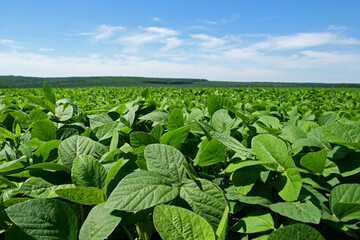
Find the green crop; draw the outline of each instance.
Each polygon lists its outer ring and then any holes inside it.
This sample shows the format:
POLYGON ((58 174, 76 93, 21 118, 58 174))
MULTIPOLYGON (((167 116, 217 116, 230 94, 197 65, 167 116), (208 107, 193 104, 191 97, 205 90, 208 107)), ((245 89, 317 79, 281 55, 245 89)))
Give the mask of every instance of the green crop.
POLYGON ((18 239, 100 240, 105 239, 188 239, 208 240, 243 239, 271 240, 278 239, 360 239, 360 91, 355 89, 223 89, 121 88, 53 89, 45 83, 43 89, 0 89, 0 237, 11 240, 18 239))

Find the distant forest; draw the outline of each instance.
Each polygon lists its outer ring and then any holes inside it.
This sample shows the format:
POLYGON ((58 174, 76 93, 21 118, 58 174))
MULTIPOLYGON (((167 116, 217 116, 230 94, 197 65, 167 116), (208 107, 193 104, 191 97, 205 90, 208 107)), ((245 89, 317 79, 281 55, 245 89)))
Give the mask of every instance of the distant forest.
POLYGON ((266 87, 275 88, 323 88, 360 88, 360 83, 353 84, 347 83, 334 84, 314 83, 294 83, 272 82, 241 82, 219 81, 211 81, 204 79, 171 78, 158 78, 136 77, 128 77, 124 76, 116 77, 66 77, 46 78, 34 77, 12 76, 0 76, 0 88, 42 88, 44 81, 56 88, 68 88, 91 87, 103 86, 126 87, 194 87, 198 88, 205 87, 220 87, 243 88, 251 87, 260 88, 266 87))

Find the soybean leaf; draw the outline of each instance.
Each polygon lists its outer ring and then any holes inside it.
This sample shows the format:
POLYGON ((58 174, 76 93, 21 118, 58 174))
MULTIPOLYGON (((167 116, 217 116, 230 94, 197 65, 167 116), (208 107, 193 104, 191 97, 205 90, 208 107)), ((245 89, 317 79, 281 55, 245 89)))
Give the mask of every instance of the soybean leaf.
POLYGON ((28 164, 27 163, 27 159, 25 158, 19 158, 21 159, 14 160, 0 164, 0 175, 7 175, 12 173, 16 171, 20 171, 25 168, 28 164))
POLYGON ((78 203, 86 205, 94 205, 102 203, 105 201, 104 193, 98 188, 94 187, 75 187, 77 188, 73 188, 59 189, 54 192, 60 197, 75 203, 78 203))
POLYGON ((40 163, 32 165, 26 168, 29 169, 40 169, 50 171, 60 171, 68 173, 72 172, 71 171, 71 169, 63 165, 55 163, 50 162, 46 162, 44 163, 40 163))
POLYGON ((280 166, 284 168, 284 166, 285 162, 289 160, 287 159, 289 158, 286 144, 281 140, 269 134, 260 134, 262 135, 258 135, 252 139, 252 151, 256 153, 257 158, 261 161, 265 161, 279 164, 280 166))
POLYGON ((217 110, 218 110, 225 107, 232 108, 233 106, 233 102, 232 100, 221 96, 215 95, 211 95, 207 100, 207 105, 208 111, 211 117, 217 110))
POLYGON ((258 210, 256 210, 247 214, 246 215, 246 216, 239 220, 232 228, 233 231, 237 231, 237 232, 249 234, 262 232, 270 230, 275 229, 274 222, 274 221, 270 213, 262 209, 258 210))
POLYGON ((113 232, 116 227, 120 222, 122 218, 119 216, 110 214, 114 211, 111 209, 105 208, 105 203, 101 203, 92 208, 84 222, 80 230, 79 236, 79 240, 101 240, 105 239, 113 232))
POLYGON ((72 166, 73 161, 77 156, 82 155, 88 155, 92 156, 96 158, 100 158, 100 156, 104 154, 107 150, 105 146, 87 137, 79 136, 73 136, 65 140, 59 145, 58 152, 62 164, 63 164, 71 168, 72 166))
POLYGON ((251 166, 261 165, 265 165, 270 163, 266 161, 250 160, 244 160, 246 161, 241 161, 230 163, 227 167, 222 173, 230 173, 234 172, 239 169, 251 166))
POLYGON ((118 174, 123 164, 124 159, 122 158, 116 162, 110 169, 107 174, 106 178, 105 191, 106 196, 109 196, 112 191, 116 186, 117 185, 118 181, 116 181, 119 174, 118 174), (116 182, 116 185, 115 184, 116 182))
POLYGON ((217 231, 216 229, 216 234, 217 240, 225 240, 226 238, 227 233, 227 229, 229 217, 229 213, 230 209, 229 206, 226 206, 225 211, 224 209, 223 215, 218 226, 217 231))
POLYGON ((282 133, 279 135, 281 138, 286 140, 290 142, 290 143, 294 143, 295 141, 300 139, 305 138, 307 137, 306 133, 302 131, 299 127, 295 126, 287 126, 282 129, 282 133))
POLYGON ((224 145, 232 150, 245 156, 252 156, 253 154, 251 150, 243 146, 239 141, 234 138, 230 136, 227 136, 223 134, 212 131, 211 134, 211 135, 224 145))
POLYGON ((313 172, 317 173, 321 173, 324 171, 327 157, 327 151, 324 149, 321 150, 317 152, 310 152, 301 158, 300 163, 302 166, 308 169, 313 172))
POLYGON ((201 179, 198 181, 196 181, 185 179, 182 184, 180 190, 180 197, 186 201, 191 207, 195 213, 207 220, 215 232, 220 222, 224 211, 227 205, 227 201, 225 197, 219 188, 213 183, 207 180, 201 179))
POLYGON ((186 178, 186 172, 182 162, 186 162, 185 158, 181 152, 175 148, 167 145, 159 144, 151 144, 146 147, 144 151, 144 156, 146 160, 147 164, 148 170, 154 172, 170 177, 174 181, 180 183, 182 179, 186 178))
POLYGON ((44 98, 49 101, 53 103, 54 105, 56 102, 56 98, 52 88, 47 82, 44 82, 43 87, 44 98))
POLYGON ((135 131, 137 132, 132 132, 130 135, 130 144, 133 148, 137 148, 141 146, 146 146, 150 144, 157 143, 158 141, 153 136, 148 133, 140 131, 135 131))
POLYGON ((55 139, 56 139, 56 129, 57 129, 53 122, 52 122, 49 120, 39 120, 41 121, 36 121, 32 126, 31 134, 33 138, 37 138, 42 141, 49 141, 55 139))
POLYGON ((356 149, 360 149, 360 127, 355 125, 346 124, 338 123, 332 123, 334 124, 324 125, 322 128, 323 132, 325 136, 322 139, 322 141, 333 143, 345 146, 351 148, 356 149))
POLYGON ((80 155, 75 158, 73 164, 71 173, 71 177, 73 182, 76 186, 89 187, 96 187, 100 189, 105 190, 106 179, 107 173, 105 169, 101 163, 97 160, 91 156, 85 155, 80 155))
POLYGON ((58 156, 58 148, 61 142, 60 140, 51 140, 40 146, 33 154, 33 158, 38 162, 50 162, 55 160, 58 156))
POLYGON ((151 112, 139 118, 141 120, 147 120, 151 121, 155 123, 162 123, 166 124, 168 122, 169 114, 164 112, 151 112))
POLYGON ((15 139, 15 135, 13 133, 6 129, 2 127, 0 127, 0 136, 4 138, 8 138, 15 139))
POLYGON ((186 240, 215 240, 215 236, 214 232, 209 224, 203 218, 188 210, 179 207, 167 205, 160 205, 155 207, 153 216, 155 228, 159 233, 162 239, 171 240, 183 239, 186 240))
POLYGON ((24 182, 20 188, 20 192, 25 195, 28 196, 36 198, 54 198, 59 196, 54 192, 58 189, 69 188, 75 187, 75 185, 71 184, 54 185, 49 182, 48 182, 41 178, 37 177, 33 177, 28 179, 24 182))
POLYGON ((342 221, 348 221, 356 219, 360 221, 360 184, 354 184, 341 184, 333 188, 330 194, 330 201, 329 199, 330 210, 342 221))
POLYGON ((269 240, 282 240, 286 239, 299 240, 325 240, 325 239, 316 229, 309 226, 305 224, 299 223, 283 227, 271 233, 268 239, 269 240))
POLYGON ((126 177, 121 180, 115 189, 114 189, 109 198, 106 205, 107 208, 111 208, 119 210, 130 211, 138 211, 146 209, 154 206, 159 204, 168 202, 176 198, 178 194, 178 190, 173 185, 172 180, 165 176, 154 172, 146 171, 137 171, 127 175, 126 177))
POLYGON ((213 115, 211 119, 211 125, 216 132, 222 133, 226 135, 230 135, 230 130, 235 121, 229 115, 227 110, 225 109, 218 109, 213 115))
POLYGON ((180 145, 185 142, 190 131, 190 126, 183 126, 185 127, 178 128, 174 130, 168 132, 162 135, 160 139, 160 143, 162 144, 166 144, 174 147, 178 149, 182 146, 180 145))
POLYGON ((16 204, 6 209, 6 212, 10 219, 26 233, 36 239, 51 240, 76 240, 78 231, 77 226, 77 218, 72 208, 60 200, 39 198, 40 199, 33 199, 16 204))
POLYGON ((227 151, 227 148, 215 138, 213 138, 201 151, 198 157, 198 165, 202 167, 211 165, 215 164, 219 162, 224 162, 227 151))
POLYGON ((321 210, 317 207, 311 202, 309 201, 304 202, 306 203, 296 202, 281 202, 269 205, 268 207, 273 211, 278 213, 282 215, 298 221, 319 224, 321 217, 321 210))
POLYGON ((319 127, 314 129, 313 129, 307 133, 307 137, 306 138, 302 138, 297 140, 293 143, 292 148, 295 148, 299 146, 305 147, 306 146, 313 147, 317 147, 321 149, 323 149, 330 150, 331 148, 330 144, 322 141, 322 138, 325 136, 322 130, 323 129, 319 127))
POLYGON ((298 199, 302 185, 302 179, 300 174, 291 159, 291 165, 286 167, 286 170, 279 176, 278 177, 275 182, 275 186, 277 187, 279 196, 286 201, 294 201, 298 199))
POLYGON ((169 117, 168 122, 168 131, 171 131, 176 129, 179 128, 183 127, 185 122, 183 117, 183 113, 181 109, 177 108, 173 109, 169 117))

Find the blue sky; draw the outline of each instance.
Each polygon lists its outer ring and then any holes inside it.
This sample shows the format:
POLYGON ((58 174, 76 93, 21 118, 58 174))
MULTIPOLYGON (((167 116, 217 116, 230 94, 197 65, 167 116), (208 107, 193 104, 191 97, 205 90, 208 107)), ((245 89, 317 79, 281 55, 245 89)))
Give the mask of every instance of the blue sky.
POLYGON ((360 83, 360 1, 352 0, 282 1, 276 0, 242 1, 182 0, 175 1, 155 0, 151 1, 71 0, 22 0, 3 0, 0 7, 0 75, 50 76, 135 76, 204 78, 212 80, 248 81, 311 82, 346 82, 360 83))

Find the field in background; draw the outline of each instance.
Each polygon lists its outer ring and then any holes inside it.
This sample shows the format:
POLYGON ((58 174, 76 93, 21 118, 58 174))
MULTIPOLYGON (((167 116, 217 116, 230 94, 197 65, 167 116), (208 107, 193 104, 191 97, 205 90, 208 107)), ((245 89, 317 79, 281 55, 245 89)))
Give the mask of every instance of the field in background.
POLYGON ((56 78, 23 77, 23 76, 0 76, 0 88, 41 88, 45 81, 54 87, 61 88, 95 87, 100 86, 125 87, 196 87, 200 88, 207 87, 213 87, 242 88, 255 87, 260 88, 264 87, 271 88, 346 88, 360 88, 360 83, 355 84, 345 83, 334 84, 312 83, 291 83, 269 82, 241 82, 219 81, 209 81, 205 79, 168 78, 157 78, 135 77, 78 77, 56 78))

